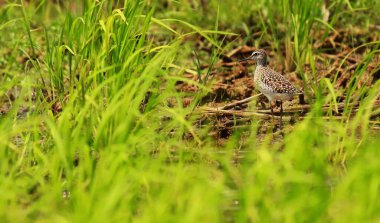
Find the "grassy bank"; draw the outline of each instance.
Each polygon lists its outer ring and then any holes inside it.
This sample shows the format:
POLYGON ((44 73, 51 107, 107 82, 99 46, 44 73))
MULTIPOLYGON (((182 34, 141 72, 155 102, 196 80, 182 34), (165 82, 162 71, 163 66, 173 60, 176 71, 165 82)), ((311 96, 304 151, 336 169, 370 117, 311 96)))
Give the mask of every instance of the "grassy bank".
MULTIPOLYGON (((0 192, 0 222, 274 222, 380 222, 379 207, 380 172, 379 103, 380 28, 378 24, 380 7, 378 1, 363 0, 352 3, 348 1, 273 1, 269 0, 239 1, 89 1, 57 2, 46 1, 14 1, 4 4, 0 10, 1 49, 0 56, 0 192), (246 97, 235 93, 218 93, 216 85, 230 86, 236 83, 231 80, 221 83, 219 77, 240 72, 248 81, 251 68, 228 66, 248 52, 230 53, 243 45, 264 48, 270 53, 272 66, 290 75, 297 87, 304 89, 308 111, 289 115, 298 117, 279 130, 270 120, 255 115, 242 118, 238 115, 205 115, 198 109, 203 106, 215 107, 246 97)), ((259 111, 254 102, 246 110, 259 111)))

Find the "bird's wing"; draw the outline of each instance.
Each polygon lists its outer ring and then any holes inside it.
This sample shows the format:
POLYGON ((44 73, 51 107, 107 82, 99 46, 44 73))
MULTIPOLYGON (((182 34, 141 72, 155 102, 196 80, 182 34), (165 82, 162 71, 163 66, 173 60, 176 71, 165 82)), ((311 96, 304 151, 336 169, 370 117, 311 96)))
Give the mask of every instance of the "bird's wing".
POLYGON ((261 81, 276 93, 288 93, 293 94, 302 93, 298 89, 293 86, 283 75, 281 75, 275 71, 267 67, 263 67, 261 78, 261 81))

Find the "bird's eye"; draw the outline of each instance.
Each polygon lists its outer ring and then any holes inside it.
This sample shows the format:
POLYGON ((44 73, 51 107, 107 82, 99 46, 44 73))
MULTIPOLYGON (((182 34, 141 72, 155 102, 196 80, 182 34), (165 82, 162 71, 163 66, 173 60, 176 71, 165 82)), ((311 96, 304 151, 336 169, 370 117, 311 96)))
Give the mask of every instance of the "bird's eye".
POLYGON ((253 56, 257 56, 258 54, 259 53, 255 52, 254 51, 253 56))

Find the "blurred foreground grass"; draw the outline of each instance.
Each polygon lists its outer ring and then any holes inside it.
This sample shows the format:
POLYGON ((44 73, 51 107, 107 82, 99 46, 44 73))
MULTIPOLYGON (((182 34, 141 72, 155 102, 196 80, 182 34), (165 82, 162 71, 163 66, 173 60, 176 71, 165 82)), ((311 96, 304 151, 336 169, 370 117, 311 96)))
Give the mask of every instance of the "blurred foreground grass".
MULTIPOLYGON (((363 0, 353 2, 337 0, 326 4, 322 1, 259 0, 251 1, 134 1, 72 1, 59 4, 48 1, 25 2, 11 1, 0 8, 1 33, 0 76, 1 113, 0 118, 0 222, 7 222, 293 222, 380 222, 380 149, 379 133, 370 126, 379 124, 379 108, 372 109, 380 93, 378 80, 370 88, 358 84, 368 65, 379 52, 378 1, 363 0), (312 109, 304 119, 293 126, 288 126, 282 140, 274 140, 277 133, 268 130, 263 138, 257 138, 259 123, 255 117, 246 131, 235 131, 223 145, 219 145, 207 134, 212 126, 198 129, 194 123, 197 118, 191 115, 203 95, 210 91, 209 86, 182 77, 186 69, 195 69, 192 60, 192 52, 199 38, 215 52, 203 58, 202 63, 211 63, 224 51, 246 43, 285 52, 278 59, 286 64, 288 70, 297 70, 311 96, 312 109), (322 52, 313 47, 313 33, 320 31, 328 32, 343 26, 359 28, 366 35, 374 36, 374 41, 363 47, 366 57, 352 75, 347 89, 334 89, 334 80, 320 79, 313 62, 322 52), (197 97, 187 106, 182 105, 182 99, 186 94, 176 89, 178 80, 198 86, 197 97), (347 95, 345 110, 337 120, 333 112, 337 97, 347 95), (332 105, 328 117, 323 117, 321 109, 324 104, 332 105), (349 102, 360 102, 359 110, 353 113, 349 102), (303 64, 312 64, 311 72, 303 70, 303 64), (179 103, 170 104, 173 99, 179 103)), ((353 48, 358 39, 352 39, 353 48)))

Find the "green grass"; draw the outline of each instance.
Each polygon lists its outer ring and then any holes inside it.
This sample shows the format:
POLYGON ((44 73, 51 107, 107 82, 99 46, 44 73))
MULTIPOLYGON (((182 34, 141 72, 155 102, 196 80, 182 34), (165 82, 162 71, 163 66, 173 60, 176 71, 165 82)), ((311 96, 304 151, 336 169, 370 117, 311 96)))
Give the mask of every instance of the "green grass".
POLYGON ((368 43, 366 56, 350 78, 347 89, 335 89, 335 78, 320 80, 314 62, 321 52, 313 47, 312 30, 327 30, 348 26, 366 28, 378 22, 376 12, 380 7, 377 1, 363 0, 352 3, 336 0, 326 6, 332 13, 331 21, 323 22, 322 1, 272 1, 266 0, 244 1, 210 1, 206 8, 196 1, 168 1, 166 7, 163 1, 87 1, 65 2, 63 6, 46 1, 28 3, 20 1, 9 3, 0 9, 0 32, 9 34, 0 36, 3 48, 0 54, 0 104, 7 111, 0 115, 0 222, 301 222, 380 222, 380 190, 379 133, 370 127, 380 121, 371 118, 378 110, 373 111, 374 102, 380 95, 378 80, 371 88, 358 84, 368 65, 379 52, 379 42, 368 43), (311 97, 312 109, 303 120, 285 128, 284 137, 279 140, 269 129, 262 137, 258 137, 259 121, 252 117, 252 124, 244 131, 236 131, 222 146, 208 135, 213 126, 198 127, 194 124, 197 118, 193 113, 203 95, 210 91, 210 69, 202 70, 200 64, 216 65, 219 54, 245 43, 261 46, 269 43, 269 47, 277 52, 286 51, 273 59, 289 64, 288 69, 298 71, 311 97), (188 94, 176 90, 176 81, 186 81, 199 87, 195 99, 186 108, 181 99, 188 94), (206 74, 206 79, 198 82, 187 80, 182 76, 186 69, 196 70, 199 74, 206 74), (211 55, 199 55, 194 41, 201 36, 212 51, 211 55), (341 119, 334 119, 337 96, 347 96, 341 119), (323 115, 321 107, 326 104, 330 105, 327 119, 323 115), (355 114, 350 102, 360 101, 360 107, 355 114), (252 39, 250 35, 261 30, 260 38, 252 39), (312 72, 303 70, 304 64, 310 64, 312 72))

